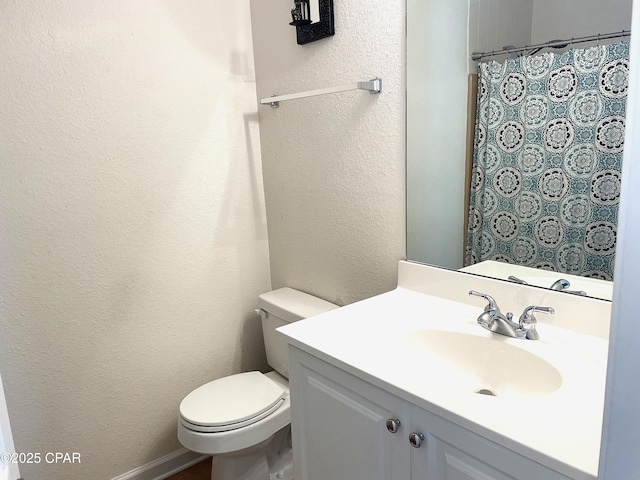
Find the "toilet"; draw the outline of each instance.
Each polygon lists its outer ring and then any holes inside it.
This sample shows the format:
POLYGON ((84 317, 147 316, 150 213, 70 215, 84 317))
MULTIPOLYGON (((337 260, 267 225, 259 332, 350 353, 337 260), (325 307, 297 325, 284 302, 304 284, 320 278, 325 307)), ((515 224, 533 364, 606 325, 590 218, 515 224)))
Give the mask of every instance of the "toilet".
POLYGON ((284 337, 275 331, 280 326, 338 308, 333 304, 310 295, 290 288, 281 288, 261 295, 258 302, 261 317, 267 361, 274 370, 265 374, 255 371, 236 374, 215 380, 197 388, 186 396, 180 404, 178 426, 178 438, 181 444, 189 450, 213 456, 212 480, 293 480, 293 464, 291 444, 287 343, 284 337))

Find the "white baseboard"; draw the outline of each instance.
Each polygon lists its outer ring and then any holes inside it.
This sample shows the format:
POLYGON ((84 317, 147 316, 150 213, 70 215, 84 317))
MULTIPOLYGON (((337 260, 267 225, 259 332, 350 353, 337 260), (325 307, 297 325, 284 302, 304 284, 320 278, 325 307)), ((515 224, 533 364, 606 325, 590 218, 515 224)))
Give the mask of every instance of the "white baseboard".
POLYGON ((113 480, 162 480, 206 459, 208 456, 193 452, 183 448, 137 468, 111 479, 113 480))

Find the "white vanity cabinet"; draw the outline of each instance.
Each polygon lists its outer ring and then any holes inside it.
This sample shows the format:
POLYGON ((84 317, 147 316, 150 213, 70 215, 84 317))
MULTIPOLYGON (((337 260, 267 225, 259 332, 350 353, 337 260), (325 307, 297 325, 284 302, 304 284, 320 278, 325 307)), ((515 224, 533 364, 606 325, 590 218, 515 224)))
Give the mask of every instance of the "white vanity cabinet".
MULTIPOLYGON (((565 480, 569 478, 468 430, 416 406, 411 407, 411 421, 412 431, 424 434, 424 443, 411 454, 411 480, 565 480)), ((495 412, 495 414, 510 414, 517 421, 516 408, 510 412, 495 412)))
MULTIPOLYGON (((493 442, 371 384, 297 348, 290 346, 290 382, 292 402, 292 426, 295 474, 296 480, 565 480, 569 478, 493 442)), ((518 421, 515 405, 512 412, 495 412, 514 416, 514 422, 518 421)))
POLYGON ((294 449, 294 479, 299 480, 404 480, 410 479, 410 450, 406 439, 409 433, 405 424, 408 420, 410 412, 410 404, 351 375, 290 346, 290 382, 292 405, 292 430, 294 449), (388 430, 386 423, 391 420, 388 430), (393 421, 398 422, 394 428, 393 421))

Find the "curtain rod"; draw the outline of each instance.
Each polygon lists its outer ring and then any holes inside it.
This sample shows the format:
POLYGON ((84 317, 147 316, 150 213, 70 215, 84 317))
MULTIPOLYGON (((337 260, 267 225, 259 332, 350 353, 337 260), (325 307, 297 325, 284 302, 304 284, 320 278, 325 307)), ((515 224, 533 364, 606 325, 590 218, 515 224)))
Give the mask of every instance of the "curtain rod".
POLYGON ((473 52, 471 55, 472 60, 477 61, 487 57, 491 57, 497 55, 505 55, 533 50, 531 54, 536 53, 540 50, 547 47, 554 48, 563 48, 569 45, 573 44, 604 40, 616 38, 627 37, 631 35, 631 30, 621 30, 623 31, 593 35, 563 40, 555 40, 544 43, 535 44, 516 48, 507 46, 502 48, 501 50, 496 50, 489 52, 473 52))

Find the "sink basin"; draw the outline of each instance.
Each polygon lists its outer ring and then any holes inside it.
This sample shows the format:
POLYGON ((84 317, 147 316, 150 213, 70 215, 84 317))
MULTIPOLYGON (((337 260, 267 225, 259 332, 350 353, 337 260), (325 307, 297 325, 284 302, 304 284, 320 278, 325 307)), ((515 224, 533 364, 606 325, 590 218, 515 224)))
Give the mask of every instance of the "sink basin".
POLYGON ((540 397, 548 395, 559 389, 562 384, 562 375, 553 365, 541 357, 515 345, 514 342, 533 342, 528 340, 517 340, 493 334, 483 336, 454 331, 432 330, 424 330, 404 335, 400 341, 404 358, 415 364, 423 364, 425 368, 424 381, 434 381, 466 392, 513 399, 540 397))

